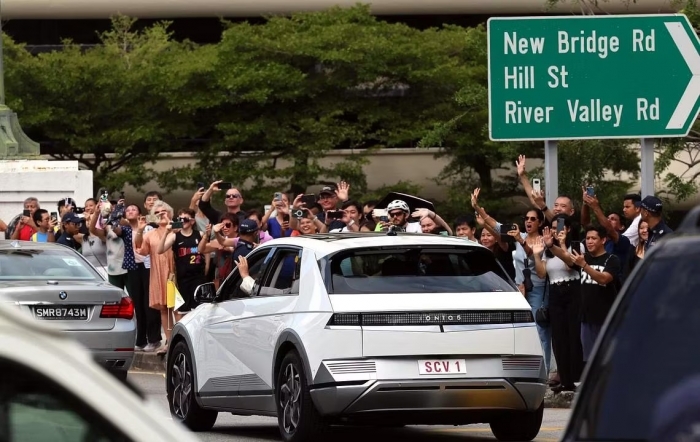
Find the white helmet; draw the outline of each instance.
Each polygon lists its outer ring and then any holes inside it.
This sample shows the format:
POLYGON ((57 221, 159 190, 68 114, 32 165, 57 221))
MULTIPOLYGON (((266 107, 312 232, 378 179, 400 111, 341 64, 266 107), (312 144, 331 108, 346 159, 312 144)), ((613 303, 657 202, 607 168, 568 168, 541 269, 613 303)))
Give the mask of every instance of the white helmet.
POLYGON ((405 202, 401 200, 395 200, 388 204, 387 208, 387 212, 391 212, 392 210, 396 210, 398 209, 406 213, 409 213, 410 211, 409 207, 406 202, 405 202))

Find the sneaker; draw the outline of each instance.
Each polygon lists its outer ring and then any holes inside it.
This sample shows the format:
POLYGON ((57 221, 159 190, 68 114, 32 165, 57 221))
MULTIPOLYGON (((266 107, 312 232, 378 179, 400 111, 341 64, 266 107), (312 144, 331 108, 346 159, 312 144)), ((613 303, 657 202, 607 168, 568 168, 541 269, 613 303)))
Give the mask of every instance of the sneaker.
POLYGON ((134 349, 134 351, 138 352, 142 352, 144 351, 144 347, 142 346, 135 346, 134 349))
POLYGON ((157 341, 159 342, 151 343, 147 344, 145 348, 144 347, 144 352, 156 352, 161 346, 161 342, 163 341, 157 341))

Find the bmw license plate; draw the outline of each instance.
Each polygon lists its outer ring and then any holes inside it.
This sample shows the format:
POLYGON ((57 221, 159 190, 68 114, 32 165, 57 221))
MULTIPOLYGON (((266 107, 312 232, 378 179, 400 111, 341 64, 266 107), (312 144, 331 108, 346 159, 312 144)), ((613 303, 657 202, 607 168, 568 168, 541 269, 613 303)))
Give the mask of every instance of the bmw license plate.
POLYGON ((89 307, 83 306, 61 307, 54 306, 54 307, 42 307, 34 307, 35 316, 40 319, 51 320, 87 320, 88 318, 89 307))

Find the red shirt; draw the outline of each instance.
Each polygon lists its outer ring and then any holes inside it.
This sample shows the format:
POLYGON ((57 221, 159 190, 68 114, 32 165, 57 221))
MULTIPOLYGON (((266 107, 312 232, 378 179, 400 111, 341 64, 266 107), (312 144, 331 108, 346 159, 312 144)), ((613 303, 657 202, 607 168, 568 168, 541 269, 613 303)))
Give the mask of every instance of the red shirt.
POLYGON ((20 231, 19 236, 19 240, 26 241, 30 241, 32 236, 35 232, 35 231, 31 226, 27 225, 24 225, 20 231))

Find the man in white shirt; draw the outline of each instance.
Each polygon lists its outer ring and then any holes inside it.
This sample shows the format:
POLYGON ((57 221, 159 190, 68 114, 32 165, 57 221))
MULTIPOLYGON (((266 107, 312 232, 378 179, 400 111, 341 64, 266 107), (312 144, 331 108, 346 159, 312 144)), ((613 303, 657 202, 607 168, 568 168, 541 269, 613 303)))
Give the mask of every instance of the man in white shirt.
POLYGON ((638 229, 641 218, 641 210, 639 206, 641 202, 641 196, 638 194, 629 194, 624 197, 623 206, 623 213, 625 217, 630 223, 628 227, 623 234, 625 236, 630 240, 632 247, 637 247, 639 240, 639 234, 638 229))

